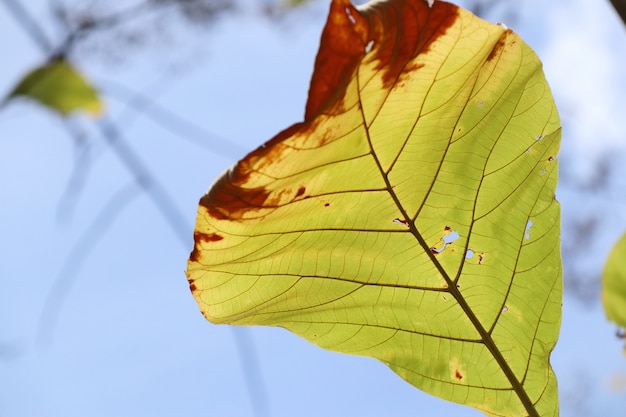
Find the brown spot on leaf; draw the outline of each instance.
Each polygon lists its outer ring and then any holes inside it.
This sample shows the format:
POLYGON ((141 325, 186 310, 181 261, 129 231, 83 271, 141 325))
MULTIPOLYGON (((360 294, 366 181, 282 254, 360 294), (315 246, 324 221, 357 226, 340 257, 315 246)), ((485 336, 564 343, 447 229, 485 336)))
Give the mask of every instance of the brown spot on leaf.
POLYGON ((200 199, 199 205, 205 207, 211 217, 221 220, 232 219, 242 219, 245 213, 257 211, 262 208, 270 193, 263 187, 247 189, 239 186, 232 180, 232 176, 229 172, 221 176, 208 193, 200 199))
POLYGON ((224 237, 216 233, 207 234, 196 231, 195 233, 194 231, 194 239, 196 242, 200 241, 209 242, 221 241, 224 237))
POLYGON ((451 227, 448 225, 447 224, 444 228, 445 231, 451 231, 451 227))
POLYGON ((437 255, 440 253, 437 249, 436 247, 431 247, 430 250, 432 254, 437 255))
POLYGON ((263 187, 249 188, 241 187, 234 183, 228 178, 228 174, 224 174, 207 194, 200 199, 199 205, 205 207, 211 217, 220 220, 240 220, 245 218, 258 217, 263 217, 263 211, 275 209, 281 206, 295 201, 304 191, 304 186, 297 191, 290 189, 283 189, 271 191, 263 187))
POLYGON ((372 35, 378 47, 376 51, 376 58, 379 63, 377 69, 383 70, 383 87, 388 88, 399 80, 402 74, 412 72, 424 66, 412 61, 419 55, 428 53, 432 44, 452 26, 458 17, 458 10, 457 6, 444 2, 435 2, 430 8, 425 1, 400 0, 402 1, 375 3, 364 10, 364 14, 370 22, 372 35))
POLYGON ((199 205, 205 208, 210 216, 219 220, 238 220, 248 217, 254 217, 265 208, 275 208, 280 205, 290 202, 305 192, 305 188, 301 187, 297 190, 288 189, 280 190, 270 190, 262 186, 252 187, 248 185, 255 180, 254 175, 262 174, 264 169, 271 164, 275 164, 289 157, 290 148, 281 143, 304 128, 308 124, 302 123, 297 123, 286 129, 248 155, 233 167, 222 174, 208 192, 200 200, 199 205))
POLYGON ((185 271, 190 288, 190 289, 193 293, 197 288, 195 285, 195 280, 190 277, 188 271, 185 271))
POLYGON ((487 58, 487 62, 491 61, 492 60, 497 56, 499 55, 501 51, 504 47, 506 42, 507 37, 513 32, 509 29, 506 29, 500 37, 487 58))
POLYGON ((463 375, 458 371, 460 370, 456 370, 455 373, 455 378, 460 381, 461 380, 463 379, 463 375))
POLYGON ((354 7, 349 0, 334 0, 331 5, 328 19, 322 33, 321 40, 309 91, 309 96, 305 113, 305 121, 312 118, 343 98, 347 87, 365 53, 365 47, 368 41, 369 23, 354 7))
MULTIPOLYGON (((382 79, 385 88, 389 88, 399 80, 402 74, 417 70, 424 65, 412 62, 418 55, 427 53, 433 43, 451 27, 458 17, 458 7, 445 2, 435 2, 431 8, 425 1, 408 0, 374 3, 358 10, 347 0, 334 0, 331 5, 329 16, 321 37, 320 49, 317 55, 314 72, 311 82, 305 116, 307 121, 324 112, 333 106, 341 104, 347 88, 362 60, 368 52, 367 45, 376 45, 374 59, 378 61, 377 69, 382 71, 382 79)), ((340 111, 340 107, 333 110, 340 111)))
POLYGON ((200 250, 198 247, 199 242, 216 242, 222 240, 224 237, 216 233, 208 234, 196 231, 194 233, 194 247, 190 255, 190 259, 192 262, 196 262, 199 260, 200 250))
POLYGON ((330 206, 330 203, 324 203, 326 204, 323 206, 328 207, 330 206))
POLYGON ((199 251, 196 245, 194 245, 194 247, 190 254, 189 259, 192 262, 198 262, 199 258, 199 251))

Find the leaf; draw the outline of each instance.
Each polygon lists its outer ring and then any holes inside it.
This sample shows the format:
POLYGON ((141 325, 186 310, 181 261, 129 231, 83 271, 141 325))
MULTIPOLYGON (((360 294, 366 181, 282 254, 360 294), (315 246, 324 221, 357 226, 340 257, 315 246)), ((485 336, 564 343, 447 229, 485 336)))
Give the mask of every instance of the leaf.
POLYGON ((561 314, 560 210, 555 197, 560 121, 538 58, 517 35, 502 26, 490 24, 449 3, 414 0, 378 1, 356 9, 346 0, 334 0, 322 37, 309 92, 304 121, 286 129, 224 173, 200 201, 192 251, 187 272, 190 287, 205 317, 213 323, 282 326, 322 347, 341 352, 378 358, 414 386, 447 400, 475 407, 492 416, 558 416, 557 382, 548 360, 558 337, 561 314))
POLYGON ((78 110, 84 111, 95 117, 102 113, 103 107, 97 92, 71 64, 62 59, 57 59, 35 69, 27 74, 18 84, 10 94, 5 101, 21 96, 32 99, 64 116, 78 110))
POLYGON ((626 233, 617 243, 611 251, 607 260, 604 270, 602 280, 602 300, 607 318, 623 328, 626 328, 626 262, 623 261, 626 259, 626 233))

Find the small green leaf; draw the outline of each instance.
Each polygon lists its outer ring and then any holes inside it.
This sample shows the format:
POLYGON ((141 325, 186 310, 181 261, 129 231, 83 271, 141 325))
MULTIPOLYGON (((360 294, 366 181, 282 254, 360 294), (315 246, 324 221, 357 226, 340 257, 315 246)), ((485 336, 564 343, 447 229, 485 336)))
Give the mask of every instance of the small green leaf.
POLYGON ((95 117, 102 113, 103 107, 97 92, 73 66, 65 60, 59 59, 50 62, 33 70, 24 77, 4 101, 6 102, 20 96, 32 99, 64 116, 75 111, 84 111, 95 117))
POLYGON ((602 300, 606 314, 608 319, 616 323, 620 326, 626 328, 626 233, 613 248, 606 262, 602 279, 602 300))

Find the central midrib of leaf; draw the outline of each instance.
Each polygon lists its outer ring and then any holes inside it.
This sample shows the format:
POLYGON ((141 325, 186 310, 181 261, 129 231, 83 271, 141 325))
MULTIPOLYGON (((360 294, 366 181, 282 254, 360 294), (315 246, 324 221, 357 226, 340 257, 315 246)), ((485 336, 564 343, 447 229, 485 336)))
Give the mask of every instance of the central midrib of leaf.
POLYGON ((452 295, 469 319, 480 336, 482 341, 494 358, 504 373, 530 417, 540 417, 522 384, 513 371, 492 338, 489 332, 480 321, 461 293, 453 278, 448 274, 432 252, 430 247, 424 239, 415 225, 415 219, 410 217, 402 205, 389 180, 388 174, 384 169, 374 149, 360 95, 360 82, 358 72, 356 78, 358 97, 358 105, 364 130, 370 149, 370 153, 385 184, 387 191, 405 220, 410 232, 415 238, 447 284, 447 292, 452 295))

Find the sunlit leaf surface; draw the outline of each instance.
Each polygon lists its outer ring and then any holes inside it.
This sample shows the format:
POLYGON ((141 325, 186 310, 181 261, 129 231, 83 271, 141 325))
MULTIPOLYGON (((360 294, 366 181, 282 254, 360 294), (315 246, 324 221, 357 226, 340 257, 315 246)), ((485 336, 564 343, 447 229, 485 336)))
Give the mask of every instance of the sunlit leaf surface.
POLYGON ((64 60, 55 60, 45 65, 37 68, 26 75, 17 85, 8 98, 25 97, 34 100, 56 112, 65 115, 75 111, 83 111, 97 117, 102 111, 103 107, 97 92, 71 64, 64 60))
POLYGON ((502 26, 490 24, 453 5, 438 1, 431 7, 422 0, 379 1, 356 9, 347 0, 334 0, 324 30, 309 93, 304 121, 288 128, 224 173, 201 200, 188 272, 191 289, 204 315, 213 323, 282 326, 326 349, 378 358, 412 384, 429 393, 500 416, 558 416, 557 383, 548 360, 560 328, 562 284, 561 279, 559 206, 555 199, 560 121, 538 58, 516 34, 502 26))
POLYGON ((602 280, 602 299, 605 311, 608 319, 616 323, 623 328, 626 328, 626 235, 624 235, 617 243, 612 250, 606 263, 602 280))

